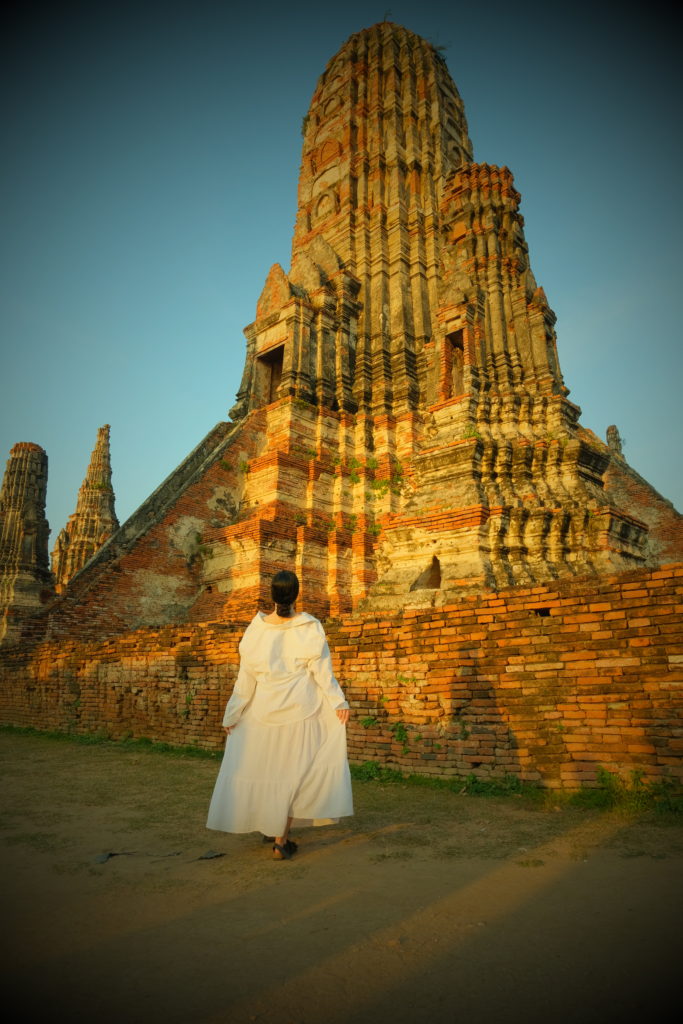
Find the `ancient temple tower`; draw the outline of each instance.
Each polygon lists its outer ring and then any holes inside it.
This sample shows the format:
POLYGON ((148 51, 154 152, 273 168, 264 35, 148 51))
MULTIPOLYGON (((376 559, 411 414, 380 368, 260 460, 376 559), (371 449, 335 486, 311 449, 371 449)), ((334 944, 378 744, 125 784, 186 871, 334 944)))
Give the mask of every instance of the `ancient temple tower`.
POLYGON ((121 528, 116 529, 109 469, 108 428, 102 428, 74 515, 58 540, 53 559, 60 592, 45 618, 49 637, 97 636, 166 623, 249 620, 255 608, 268 606, 270 575, 284 566, 298 571, 303 606, 321 618, 367 607, 440 606, 473 591, 532 584, 568 576, 593 577, 682 558, 682 518, 626 462, 614 430, 607 444, 583 426, 560 373, 553 313, 532 272, 518 195, 509 169, 474 162, 463 105, 442 57, 430 44, 399 26, 384 22, 351 36, 322 73, 306 115, 291 266, 273 265, 257 304, 255 320, 245 328, 247 347, 243 378, 228 421, 220 421, 121 528))
POLYGON ((47 476, 47 455, 40 446, 30 443, 17 443, 11 450, 0 492, 0 642, 10 642, 15 638, 26 618, 31 616, 53 597, 54 591, 48 558, 48 544, 49 528, 45 515, 47 476))
POLYGON ((79 490, 76 509, 58 536, 52 555, 52 568, 56 583, 57 592, 61 592, 70 579, 86 564, 93 555, 119 526, 114 507, 114 494, 111 481, 110 442, 110 425, 104 425, 98 429, 97 441, 92 453, 87 473, 79 490))
POLYGON ((648 542, 648 522, 609 485, 610 448, 579 424, 580 409, 569 401, 558 362, 554 315, 531 270, 517 193, 509 169, 474 163, 462 102, 442 58, 428 42, 386 21, 351 37, 321 75, 306 117, 291 270, 273 266, 258 304, 256 321, 245 330, 248 346, 244 376, 232 417, 245 423, 258 409, 267 411, 268 437, 246 492, 260 492, 260 517, 272 495, 271 519, 299 521, 289 546, 279 541, 283 561, 292 550, 311 590, 327 590, 327 609, 338 612, 368 598, 376 606, 440 601, 466 588, 498 586, 625 569, 657 559, 659 547, 648 542), (283 454, 276 472, 264 460, 277 444, 283 454), (293 465, 306 452, 307 464, 293 465))

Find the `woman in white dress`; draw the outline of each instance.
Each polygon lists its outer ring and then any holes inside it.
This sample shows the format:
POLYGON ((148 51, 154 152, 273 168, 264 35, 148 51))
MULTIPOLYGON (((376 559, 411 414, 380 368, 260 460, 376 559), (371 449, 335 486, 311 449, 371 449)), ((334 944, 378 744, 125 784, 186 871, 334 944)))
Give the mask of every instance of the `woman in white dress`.
POLYGON ((323 825, 354 813, 346 746, 346 725, 351 711, 334 674, 322 623, 308 613, 293 611, 300 585, 294 572, 280 571, 270 581, 275 610, 268 615, 258 612, 239 641, 240 666, 235 686, 224 713, 223 727, 227 735, 226 748, 209 809, 207 828, 234 833, 259 831, 272 838, 274 859, 289 859, 298 847, 288 836, 291 825, 323 825))

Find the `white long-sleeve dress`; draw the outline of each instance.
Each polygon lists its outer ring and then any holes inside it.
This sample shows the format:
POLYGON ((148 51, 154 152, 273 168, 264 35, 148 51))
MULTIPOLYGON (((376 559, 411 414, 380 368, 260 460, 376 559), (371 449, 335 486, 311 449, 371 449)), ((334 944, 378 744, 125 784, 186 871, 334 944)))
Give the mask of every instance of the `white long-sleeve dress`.
POLYGON ((334 675, 328 644, 320 621, 303 612, 281 623, 268 623, 263 613, 257 613, 239 642, 240 666, 236 683, 225 710, 223 726, 232 727, 209 808, 207 828, 234 833, 257 831, 276 836, 284 834, 288 817, 297 825, 327 824, 354 813, 346 744, 346 730, 335 711, 349 706, 334 675))

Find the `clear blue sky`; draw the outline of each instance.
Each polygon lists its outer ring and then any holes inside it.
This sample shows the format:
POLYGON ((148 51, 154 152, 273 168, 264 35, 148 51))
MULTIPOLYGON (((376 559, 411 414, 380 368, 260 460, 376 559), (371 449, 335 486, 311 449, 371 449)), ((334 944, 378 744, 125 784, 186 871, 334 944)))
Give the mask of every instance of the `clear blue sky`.
POLYGON ((245 347, 242 328, 251 321, 268 269, 277 260, 288 270, 301 145, 300 128, 319 74, 349 35, 386 17, 444 47, 447 64, 465 102, 476 159, 511 167, 521 197, 533 270, 557 315, 560 363, 584 424, 603 436, 609 423, 619 425, 629 463, 683 510, 680 322, 682 209, 679 57, 673 23, 656 2, 638 11, 617 4, 599 11, 593 4, 396 2, 235 6, 206 0, 20 4, 2 43, 1 278, 0 467, 16 441, 38 442, 49 455, 48 515, 54 539, 74 507, 99 425, 110 422, 117 514, 123 522, 231 407, 239 384, 245 347))

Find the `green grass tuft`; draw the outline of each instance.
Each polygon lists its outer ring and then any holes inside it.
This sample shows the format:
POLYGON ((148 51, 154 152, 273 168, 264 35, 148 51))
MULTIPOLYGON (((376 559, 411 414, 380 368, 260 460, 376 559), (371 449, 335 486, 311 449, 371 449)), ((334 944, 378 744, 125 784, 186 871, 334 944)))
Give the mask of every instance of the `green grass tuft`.
MULTIPOLYGON (((613 810, 629 814, 648 812, 677 817, 683 814, 683 787, 673 779, 647 783, 641 771, 633 770, 627 778, 598 767, 596 771, 598 787, 584 788, 574 791, 550 790, 523 781, 512 773, 496 778, 482 779, 470 774, 464 777, 436 777, 419 774, 405 774, 401 771, 383 766, 377 760, 349 766, 353 780, 363 783, 375 782, 447 791, 469 796, 492 797, 522 797, 532 803, 600 810, 613 810)), ((125 751, 146 752, 168 756, 220 760, 224 754, 222 750, 208 750, 195 745, 177 746, 145 737, 112 739, 102 732, 83 734, 39 730, 32 727, 0 725, 0 733, 32 736, 50 740, 125 751)), ((367 718, 367 727, 371 727, 371 719, 367 718)))
POLYGON ((599 788, 585 788, 575 791, 548 790, 534 784, 524 782, 512 773, 496 778, 483 779, 473 776, 440 778, 418 774, 404 774, 400 771, 384 767, 375 761, 368 761, 358 765, 351 765, 351 777, 360 782, 378 782, 454 792, 462 795, 484 797, 508 797, 523 798, 530 803, 601 810, 617 810, 625 813, 654 812, 669 815, 683 815, 683 788, 672 780, 649 783, 643 782, 642 773, 633 771, 628 781, 601 768, 597 772, 599 788))
POLYGON ((214 751, 201 748, 195 745, 177 746, 168 743, 156 741, 146 737, 128 737, 116 740, 100 732, 88 734, 66 733, 55 731, 44 731, 29 727, 22 727, 7 725, 0 725, 0 733, 34 736, 40 738, 91 746, 102 746, 112 749, 163 754, 176 757, 191 757, 217 760, 223 757, 223 751, 214 751))

